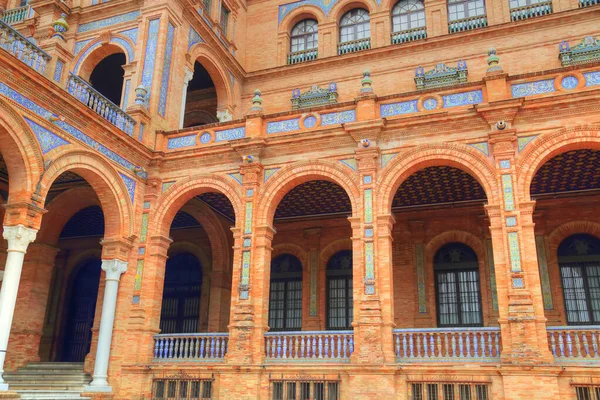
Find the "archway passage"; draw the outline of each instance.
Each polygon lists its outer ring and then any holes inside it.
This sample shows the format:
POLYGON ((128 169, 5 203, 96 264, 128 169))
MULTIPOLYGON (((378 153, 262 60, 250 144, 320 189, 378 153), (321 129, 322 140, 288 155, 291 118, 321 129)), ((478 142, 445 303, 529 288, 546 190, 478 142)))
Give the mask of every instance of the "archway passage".
POLYGON ((194 72, 193 77, 189 83, 187 89, 187 93, 183 126, 184 128, 208 124, 218 122, 216 115, 218 102, 216 89, 210 74, 197 60, 194 65, 194 72))
POLYGON ((84 362, 85 356, 89 353, 92 339, 92 328, 94 321, 101 271, 101 261, 98 259, 89 261, 79 267, 73 272, 74 276, 71 282, 69 293, 69 303, 67 307, 67 312, 64 343, 60 360, 66 362, 84 362))
POLYGON ((118 106, 121 104, 123 85, 123 67, 126 62, 126 57, 124 53, 114 53, 101 60, 93 69, 90 76, 90 83, 94 89, 95 89, 118 106))
POLYGON ((418 170, 404 180, 395 193, 392 203, 392 212, 396 221, 393 230, 394 244, 392 258, 395 320, 398 328, 413 328, 417 326, 444 327, 461 327, 489 325, 497 325, 498 310, 495 298, 495 281, 489 223, 485 216, 484 204, 488 200, 481 184, 470 174, 460 169, 440 164, 418 170), (477 255, 471 246, 483 252, 485 248, 486 254, 477 255), (468 245, 457 240, 467 240, 468 245))

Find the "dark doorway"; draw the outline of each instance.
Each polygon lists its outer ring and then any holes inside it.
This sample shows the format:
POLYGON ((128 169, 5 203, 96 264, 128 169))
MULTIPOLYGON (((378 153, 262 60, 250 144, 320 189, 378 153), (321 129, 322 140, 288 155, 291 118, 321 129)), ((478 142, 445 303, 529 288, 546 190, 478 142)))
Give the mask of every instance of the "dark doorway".
POLYGON ((200 63, 196 61, 194 67, 194 72, 192 80, 188 84, 183 127, 189 127, 208 124, 218 122, 216 117, 217 105, 217 98, 215 86, 208 72, 200 63))
POLYGON ((167 259, 160 325, 161 333, 193 333, 198 331, 200 311, 200 302, 202 279, 202 268, 198 259, 193 255, 189 253, 181 253, 167 259))
POLYGON ((126 62, 125 54, 121 53, 116 53, 106 57, 96 65, 90 76, 90 83, 92 87, 106 97, 116 105, 120 107, 121 101, 123 82, 123 78, 124 72, 122 67, 126 62))
POLYGON ((65 331, 65 337, 61 360, 65 362, 83 362, 90 349, 93 325, 101 271, 101 260, 94 260, 86 263, 79 268, 74 272, 75 276, 71 283, 69 304, 67 310, 67 321, 65 331))

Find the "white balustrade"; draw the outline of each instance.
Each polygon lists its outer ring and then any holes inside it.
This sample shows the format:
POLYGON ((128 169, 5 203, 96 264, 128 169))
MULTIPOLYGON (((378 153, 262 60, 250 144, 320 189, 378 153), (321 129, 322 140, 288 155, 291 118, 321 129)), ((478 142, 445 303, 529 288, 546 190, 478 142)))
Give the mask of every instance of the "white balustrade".
POLYGON ((495 327, 487 328, 443 328, 421 329, 394 329, 393 336, 395 353, 398 362, 447 361, 459 362, 464 361, 492 362, 500 360, 501 344, 500 329, 495 327))
POLYGON ((39 48, 22 35, 17 31, 3 21, 0 21, 0 47, 41 74, 45 73, 46 64, 51 60, 51 56, 39 48))
POLYGON ((221 361, 227 353, 228 343, 228 333, 192 333, 188 334, 162 334, 154 336, 154 360, 174 362, 183 361, 221 361))
POLYGON ((135 122, 129 115, 118 106, 100 93, 80 77, 71 73, 67 85, 68 92, 77 99, 86 105, 98 114, 126 133, 131 136, 133 133, 135 122))
POLYGON ((269 332, 265 334, 265 354, 268 361, 285 362, 319 361, 328 362, 348 362, 351 355, 354 349, 353 331, 296 331, 294 332, 269 332))
POLYGON ((21 7, 5 10, 0 19, 7 24, 12 25, 23 21, 29 18, 32 18, 34 14, 33 9, 30 5, 26 5, 21 7))
POLYGON ((567 362, 591 362, 596 363, 600 362, 599 348, 600 334, 600 326, 561 326, 557 327, 547 327, 549 348, 554 356, 556 361, 567 362))

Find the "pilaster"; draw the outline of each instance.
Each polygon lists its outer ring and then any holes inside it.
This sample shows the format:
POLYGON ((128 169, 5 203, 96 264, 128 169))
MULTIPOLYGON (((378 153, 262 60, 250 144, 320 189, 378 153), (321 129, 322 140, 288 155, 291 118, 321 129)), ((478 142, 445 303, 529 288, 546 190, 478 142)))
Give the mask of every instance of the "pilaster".
POLYGON ((426 15, 427 36, 431 38, 438 36, 448 34, 448 21, 447 2, 444 0, 425 0, 424 4, 426 15))

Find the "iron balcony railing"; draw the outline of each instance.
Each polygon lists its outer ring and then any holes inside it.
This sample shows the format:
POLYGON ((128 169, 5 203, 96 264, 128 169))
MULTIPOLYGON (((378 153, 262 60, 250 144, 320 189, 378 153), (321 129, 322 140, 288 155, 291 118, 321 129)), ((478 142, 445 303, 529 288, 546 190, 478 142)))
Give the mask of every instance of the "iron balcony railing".
POLYGON ((417 28, 396 32, 391 33, 391 40, 392 44, 398 44, 427 38, 426 27, 421 27, 417 28))
POLYGON ((500 361, 501 343, 500 329, 496 327, 480 328, 442 328, 420 329, 393 329, 395 351, 397 362, 451 361, 456 362, 467 362, 471 361, 484 362, 500 361))
POLYGON ((51 60, 51 56, 32 43, 30 41, 9 25, 2 21, 0 21, 0 47, 2 48, 38 72, 44 74, 47 63, 51 60))
POLYGON ((23 21, 29 18, 33 17, 34 12, 32 7, 29 5, 25 6, 7 10, 6 9, 2 15, 1 20, 7 24, 12 25, 23 21))
POLYGON ((133 133, 135 122, 128 114, 100 93, 79 76, 70 73, 67 85, 68 92, 91 109, 117 127, 126 133, 131 136, 133 133))
POLYGON ((511 21, 518 21, 537 17, 550 14, 552 13, 552 4, 551 0, 546 2, 543 2, 521 7, 511 9, 511 21))
POLYGON ((154 361, 222 361, 227 353, 228 347, 228 333, 191 333, 187 334, 160 334, 154 336, 154 361))
POLYGON ((487 15, 481 15, 448 22, 449 33, 455 33, 486 27, 488 26, 487 15))
POLYGON ((600 0, 579 0, 579 8, 582 8, 591 6, 595 5, 600 4, 600 0))
POLYGON ((338 54, 340 55, 366 50, 371 48, 371 42, 370 38, 365 38, 357 40, 345 42, 338 44, 338 54))
POLYGON ((295 64, 310 61, 316 60, 318 57, 318 51, 315 47, 314 49, 310 49, 293 52, 288 53, 287 60, 287 64, 295 64))
POLYGON ((599 345, 600 337, 600 326, 560 326, 556 327, 547 327, 549 347, 556 361, 567 362, 587 362, 600 363, 599 345))
POLYGON ((341 362, 348 362, 351 355, 354 349, 354 344, 353 331, 297 331, 293 332, 269 332, 265 334, 265 354, 268 361, 293 361, 304 362, 308 361, 341 362))

